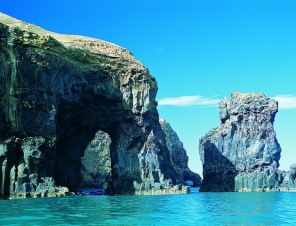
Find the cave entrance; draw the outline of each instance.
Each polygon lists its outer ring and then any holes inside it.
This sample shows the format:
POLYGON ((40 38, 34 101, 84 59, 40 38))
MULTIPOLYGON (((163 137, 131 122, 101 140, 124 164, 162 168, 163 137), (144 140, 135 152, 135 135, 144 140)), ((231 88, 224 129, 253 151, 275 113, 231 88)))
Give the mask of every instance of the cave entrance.
POLYGON ((192 187, 193 185, 193 181, 191 180, 186 180, 186 183, 187 185, 192 187))
POLYGON ((109 100, 102 96, 97 96, 90 98, 82 98, 76 101, 60 100, 57 110, 57 129, 55 165, 55 170, 52 176, 56 179, 56 184, 67 187, 72 191, 77 191, 81 187, 101 187, 105 188, 111 184, 111 171, 117 160, 114 156, 116 155, 117 134, 120 126, 118 122, 118 117, 114 117, 115 108, 118 104, 109 100))
POLYGON ((104 192, 107 188, 108 184, 110 183, 112 174, 111 165, 111 157, 110 153, 111 137, 106 133, 100 130, 95 134, 94 139, 88 144, 84 152, 84 156, 81 159, 80 177, 79 190, 83 190, 87 189, 96 188, 96 193, 98 189, 104 192))

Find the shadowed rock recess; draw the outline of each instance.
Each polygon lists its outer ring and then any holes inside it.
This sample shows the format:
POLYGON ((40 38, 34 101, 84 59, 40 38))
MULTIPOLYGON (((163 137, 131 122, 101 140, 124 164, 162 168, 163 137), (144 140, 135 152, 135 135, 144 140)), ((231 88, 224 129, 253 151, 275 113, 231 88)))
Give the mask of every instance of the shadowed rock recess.
MULTIPOLYGON (((146 68, 127 50, 113 44, 96 39, 78 36, 62 35, 46 31, 40 28, 0 14, 0 133, 1 195, 7 197, 48 196, 65 195, 69 190, 75 192, 83 183, 104 184, 109 194, 151 194, 167 192, 188 192, 187 187, 177 189, 172 185, 185 184, 183 176, 176 172, 170 161, 169 151, 166 146, 165 136, 159 123, 156 100, 157 83, 146 68), (93 181, 87 176, 81 182, 82 172, 89 172, 89 168, 81 167, 81 162, 88 162, 89 149, 105 149, 109 146, 109 157, 97 161, 98 168, 103 165, 105 172, 98 172, 94 168, 92 173, 111 173, 101 180, 93 181), (97 131, 102 131, 109 136, 109 141, 96 148, 96 141, 104 136, 97 131)), ((99 158, 104 153, 96 153, 99 158)))
POLYGON ((292 165, 290 172, 285 172, 278 170, 281 148, 276 138, 276 134, 273 127, 273 123, 278 109, 278 103, 274 100, 266 97, 261 93, 252 93, 246 94, 237 92, 232 94, 231 100, 226 98, 219 102, 219 112, 221 123, 219 127, 213 129, 200 139, 199 148, 200 155, 203 166, 203 181, 200 190, 201 192, 213 191, 296 191, 295 169, 296 165, 292 165))

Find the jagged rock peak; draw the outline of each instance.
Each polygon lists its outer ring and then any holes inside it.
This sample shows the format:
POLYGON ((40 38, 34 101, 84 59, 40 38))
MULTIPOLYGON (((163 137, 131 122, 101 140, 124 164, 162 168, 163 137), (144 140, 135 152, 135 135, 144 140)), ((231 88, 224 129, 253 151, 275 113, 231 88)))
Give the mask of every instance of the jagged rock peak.
POLYGON ((175 132, 167 121, 163 119, 160 119, 159 121, 162 129, 164 132, 166 136, 166 144, 170 152, 170 154, 171 162, 172 162, 177 166, 181 168, 186 168, 188 163, 188 157, 186 151, 183 146, 183 144, 180 140, 176 132, 175 132))
POLYGON ((173 166, 175 171, 184 178, 184 182, 185 181, 189 180, 193 182, 193 186, 196 187, 200 187, 202 179, 201 179, 200 175, 191 171, 188 166, 188 157, 186 151, 183 146, 183 144, 180 140, 176 132, 175 132, 167 121, 163 119, 160 119, 159 121, 162 129, 165 134, 166 144, 170 154, 170 160, 173 166))
MULTIPOLYGON (((281 150, 280 146, 276 138, 276 134, 273 127, 274 118, 277 111, 277 101, 266 97, 261 93, 232 93, 230 101, 226 98, 219 102, 219 114, 221 121, 221 125, 213 129, 200 139, 200 145, 199 147, 200 155, 203 165, 203 183, 201 187, 201 191, 227 191, 242 190, 245 185, 236 183, 234 178, 240 173, 247 172, 263 171, 263 168, 270 167, 278 169, 281 150)), ((261 189, 260 184, 257 189, 261 189)))
POLYGON ((231 101, 226 97, 218 103, 219 105, 219 114, 221 122, 223 123, 231 117, 235 118, 239 115, 251 114, 249 115, 260 114, 265 115, 265 119, 269 119, 269 120, 273 121, 278 109, 278 104, 276 100, 268 98, 262 93, 243 93, 235 92, 231 94, 231 101))

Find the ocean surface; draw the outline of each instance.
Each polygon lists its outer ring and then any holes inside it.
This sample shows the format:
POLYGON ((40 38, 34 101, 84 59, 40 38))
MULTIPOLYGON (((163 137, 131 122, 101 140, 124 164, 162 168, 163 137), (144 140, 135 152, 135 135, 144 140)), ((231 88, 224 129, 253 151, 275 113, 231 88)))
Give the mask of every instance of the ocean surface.
POLYGON ((1 209, 0 214, 0 225, 111 225, 296 225, 296 193, 279 193, 275 192, 271 193, 199 193, 193 189, 192 194, 184 195, 139 196, 78 196, 54 198, 47 198, 8 200, 0 200, 1 209))

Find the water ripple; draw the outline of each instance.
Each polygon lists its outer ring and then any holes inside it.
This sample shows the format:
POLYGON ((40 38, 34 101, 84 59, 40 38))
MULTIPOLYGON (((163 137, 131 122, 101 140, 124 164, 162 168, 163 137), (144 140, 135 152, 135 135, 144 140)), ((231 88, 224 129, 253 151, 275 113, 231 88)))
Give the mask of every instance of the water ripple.
POLYGON ((296 206, 292 200, 296 200, 296 193, 193 193, 189 195, 138 196, 88 196, 53 198, 25 199, 13 200, 1 200, 0 225, 91 225, 210 225, 296 225, 296 206))

